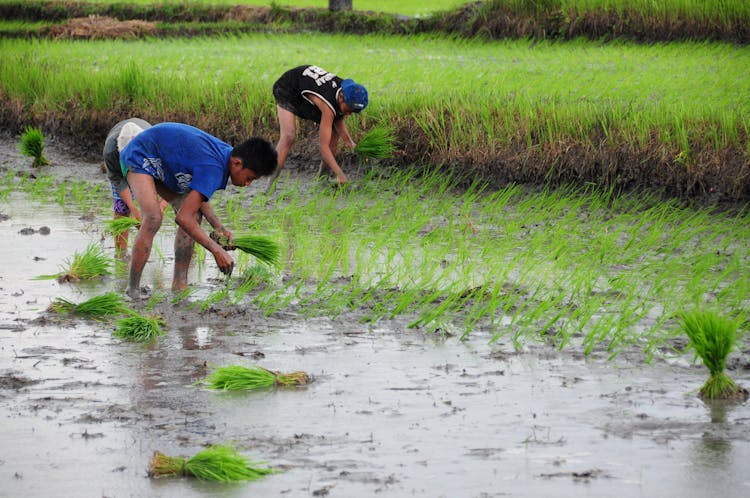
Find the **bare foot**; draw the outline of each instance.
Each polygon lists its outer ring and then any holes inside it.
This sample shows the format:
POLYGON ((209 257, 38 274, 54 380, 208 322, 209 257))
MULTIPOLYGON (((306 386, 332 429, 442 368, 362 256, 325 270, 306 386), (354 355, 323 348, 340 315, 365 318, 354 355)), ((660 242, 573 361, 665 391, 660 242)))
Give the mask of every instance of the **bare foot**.
POLYGON ((138 301, 147 299, 150 295, 150 290, 146 285, 137 289, 133 289, 128 287, 125 292, 126 297, 133 301, 138 301))

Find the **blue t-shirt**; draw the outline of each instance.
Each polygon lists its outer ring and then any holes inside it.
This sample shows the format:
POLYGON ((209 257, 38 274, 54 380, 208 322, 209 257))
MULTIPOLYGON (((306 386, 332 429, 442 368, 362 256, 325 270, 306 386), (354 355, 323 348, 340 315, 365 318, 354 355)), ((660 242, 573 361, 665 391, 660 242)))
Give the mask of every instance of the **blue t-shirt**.
POLYGON ((197 128, 182 123, 160 123, 139 133, 120 153, 120 160, 124 175, 129 171, 147 174, 162 182, 167 189, 178 194, 184 194, 194 189, 202 194, 207 201, 215 191, 226 187, 229 177, 229 160, 233 147, 213 136, 197 128))

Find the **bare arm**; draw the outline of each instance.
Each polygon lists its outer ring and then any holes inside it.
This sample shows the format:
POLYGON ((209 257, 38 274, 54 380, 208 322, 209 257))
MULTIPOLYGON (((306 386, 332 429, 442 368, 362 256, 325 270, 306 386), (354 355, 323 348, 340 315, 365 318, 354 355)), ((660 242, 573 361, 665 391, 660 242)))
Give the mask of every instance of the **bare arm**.
POLYGON ((219 219, 209 202, 207 201, 202 203, 200 210, 201 212, 212 228, 226 237, 231 241, 234 237, 233 232, 227 229, 222 223, 219 219))
POLYGON ((142 220, 141 214, 137 207, 136 207, 129 187, 127 187, 118 193, 120 197, 129 209, 132 217, 138 220, 142 220))
POLYGON ((334 173, 337 177, 339 183, 346 183, 347 179, 337 162, 334 154, 331 148, 332 137, 334 121, 334 112, 318 97, 313 95, 309 97, 318 107, 321 111, 321 118, 319 130, 319 146, 322 160, 334 173))
POLYGON ((191 190, 185 197, 179 210, 176 216, 176 222, 190 237, 209 251, 213 255, 220 270, 226 274, 231 274, 234 266, 234 261, 230 255, 200 227, 198 220, 198 212, 202 207, 204 203, 203 196, 197 191, 191 190))
POLYGON ((352 150, 354 147, 356 147, 356 143, 353 140, 345 124, 344 119, 334 120, 334 125, 338 134, 352 150))

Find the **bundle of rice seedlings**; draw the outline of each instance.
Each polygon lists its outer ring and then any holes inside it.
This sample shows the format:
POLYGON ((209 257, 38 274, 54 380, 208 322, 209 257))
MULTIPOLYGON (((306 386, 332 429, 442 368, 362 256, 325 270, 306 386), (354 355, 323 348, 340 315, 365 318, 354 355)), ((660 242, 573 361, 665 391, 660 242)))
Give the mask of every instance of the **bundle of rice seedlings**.
POLYGON ((102 247, 94 243, 90 243, 83 253, 75 252, 73 257, 66 260, 63 269, 60 273, 51 275, 43 275, 35 278, 40 279, 56 279, 61 282, 66 282, 90 279, 111 274, 111 267, 114 260, 107 255, 102 247))
POLYGON ((141 342, 145 342, 165 334, 162 328, 164 321, 161 317, 155 316, 144 316, 133 311, 129 316, 121 319, 116 322, 117 327, 113 335, 124 339, 141 342))
POLYGON ((42 131, 32 126, 27 126, 21 137, 20 150, 22 154, 35 158, 32 164, 33 167, 37 167, 50 164, 50 163, 43 154, 44 147, 44 143, 42 131))
POLYGON ((309 375, 301 371, 289 373, 279 373, 260 367, 254 367, 250 368, 236 365, 232 365, 224 367, 219 367, 201 382, 210 388, 220 390, 251 390, 282 386, 289 387, 307 385, 310 381, 309 375))
POLYGON ((116 237, 128 231, 130 228, 140 226, 140 221, 132 217, 123 216, 123 217, 114 218, 105 222, 105 231, 112 234, 116 237))
POLYGON ((61 313, 74 314, 92 318, 103 318, 108 316, 117 315, 129 310, 125 305, 122 297, 119 293, 111 292, 96 296, 80 303, 76 304, 66 299, 58 297, 48 307, 49 311, 61 313))
POLYGON ((275 469, 256 467, 254 463, 238 453, 235 449, 229 446, 215 445, 204 450, 189 458, 169 456, 157 451, 152 456, 149 467, 148 475, 153 478, 169 476, 178 476, 195 477, 201 480, 225 482, 253 481, 277 471, 275 469))
POLYGON ((253 256, 260 261, 271 266, 278 266, 280 262, 280 256, 281 252, 279 244, 269 238, 264 236, 248 235, 237 236, 231 241, 225 236, 213 231, 209 236, 227 250, 238 249, 253 256))
POLYGON ((392 127, 376 126, 368 131, 359 141, 355 147, 354 152, 361 157, 365 158, 386 159, 391 158, 396 149, 394 144, 395 140, 395 133, 392 127))
POLYGON ((692 347, 709 371, 709 378, 701 388, 699 394, 701 398, 710 400, 725 399, 736 399, 743 400, 747 398, 748 394, 747 390, 739 386, 724 372, 727 358, 735 344, 740 321, 723 317, 712 311, 680 312, 683 328, 689 339, 689 347, 692 347))

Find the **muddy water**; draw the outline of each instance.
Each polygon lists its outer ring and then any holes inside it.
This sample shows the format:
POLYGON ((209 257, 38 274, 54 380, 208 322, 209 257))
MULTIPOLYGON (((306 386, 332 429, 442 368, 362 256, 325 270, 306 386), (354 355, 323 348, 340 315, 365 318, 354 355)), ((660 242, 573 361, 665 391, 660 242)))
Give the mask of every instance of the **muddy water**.
MULTIPOLYGON (((644 364, 640 355, 626 353, 611 362, 596 355, 585 359, 573 349, 561 353, 540 344, 516 353, 509 345, 488 345, 489 336, 476 330, 465 343, 451 337, 425 336, 406 328, 407 319, 362 324, 357 313, 331 318, 306 319, 293 308, 265 317, 251 305, 220 305, 203 313, 184 304, 160 303, 155 310, 168 318, 167 335, 147 346, 112 338, 113 324, 58 318, 44 309, 58 295, 78 302, 107 290, 121 290, 125 281, 117 275, 92 284, 63 284, 33 277, 58 272, 63 260, 101 236, 96 221, 15 195, 0 203, 0 236, 3 247, 0 286, 0 497, 45 497, 56 496, 96 497, 289 496, 488 497, 492 496, 743 497, 750 493, 750 405, 708 406, 696 398, 695 391, 705 379, 705 370, 681 357, 644 364), (145 471, 154 450, 174 455, 191 455, 215 443, 233 443, 248 457, 277 468, 279 472, 254 483, 221 485, 185 479, 149 479, 145 471), (194 385, 214 367, 230 364, 259 365, 278 371, 304 370, 315 378, 306 388, 248 393, 215 393, 194 385), (46 236, 38 231, 43 225, 51 229, 46 236)), ((144 281, 157 288, 168 280, 171 258, 168 232, 160 244, 163 260, 150 265, 144 281)), ((199 289, 212 289, 216 272, 208 268, 190 278, 199 289)), ((750 387, 750 370, 734 370, 732 377, 750 387)))

